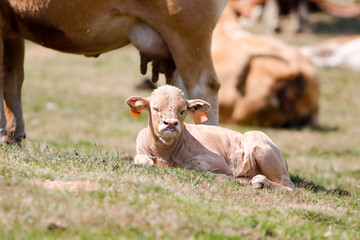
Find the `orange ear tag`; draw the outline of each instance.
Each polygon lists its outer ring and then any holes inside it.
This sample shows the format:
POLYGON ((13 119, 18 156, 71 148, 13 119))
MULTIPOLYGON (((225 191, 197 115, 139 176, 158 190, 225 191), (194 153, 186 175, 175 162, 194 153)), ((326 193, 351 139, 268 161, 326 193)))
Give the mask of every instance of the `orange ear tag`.
POLYGON ((196 109, 193 117, 193 119, 195 124, 199 124, 204 122, 208 120, 207 115, 207 113, 205 113, 197 109, 197 111, 196 109))
POLYGON ((135 112, 134 110, 130 109, 130 115, 135 116, 135 117, 140 118, 141 116, 141 112, 135 112))

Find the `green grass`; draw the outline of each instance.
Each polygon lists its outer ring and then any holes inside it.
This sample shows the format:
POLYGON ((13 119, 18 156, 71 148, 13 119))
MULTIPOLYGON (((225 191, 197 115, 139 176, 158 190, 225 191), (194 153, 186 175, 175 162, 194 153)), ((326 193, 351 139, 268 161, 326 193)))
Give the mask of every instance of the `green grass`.
MULTIPOLYGON (((293 193, 270 189, 257 190, 204 173, 157 167, 145 167, 132 164, 137 133, 147 124, 146 113, 140 120, 130 116, 124 102, 129 96, 136 95, 148 96, 151 92, 134 88, 143 78, 139 72, 139 55, 131 46, 105 54, 96 59, 58 53, 27 43, 23 99, 27 136, 21 149, 3 145, 0 150, 0 239, 232 239, 360 239, 360 107, 360 73, 354 73, 339 69, 318 69, 322 82, 320 118, 321 129, 280 129, 258 128, 270 136, 280 148, 287 159, 292 180, 297 185, 293 193)), ((318 35, 307 33, 298 38, 290 38, 287 33, 280 37, 297 45, 311 44, 332 36, 324 34, 318 35)), ((243 132, 256 128, 247 126, 225 125, 232 129, 243 132)))
POLYGON ((257 190, 204 173, 157 167, 146 167, 132 164, 128 157, 106 152, 83 153, 82 151, 56 152, 46 147, 42 149, 32 147, 28 142, 23 149, 4 147, 0 175, 0 202, 1 208, 0 239, 45 239, 68 238, 94 239, 105 238, 116 239, 120 237, 131 238, 173 238, 194 237, 200 239, 215 239, 271 237, 278 238, 325 238, 324 235, 329 234, 335 239, 341 238, 356 239, 359 235, 359 193, 333 189, 326 189, 326 185, 314 190, 314 184, 293 176, 294 181, 298 186, 293 193, 271 190, 257 190), (61 183, 68 182, 88 182, 88 189, 81 187, 75 190, 59 190, 46 188, 47 179, 61 183))

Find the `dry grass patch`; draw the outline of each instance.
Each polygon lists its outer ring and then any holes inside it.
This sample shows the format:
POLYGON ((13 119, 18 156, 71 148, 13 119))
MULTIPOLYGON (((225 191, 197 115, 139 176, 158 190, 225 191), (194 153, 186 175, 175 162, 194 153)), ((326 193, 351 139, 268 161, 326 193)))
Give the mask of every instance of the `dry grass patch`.
POLYGON ((22 149, 2 149, 3 158, 0 162, 0 202, 2 219, 0 223, 0 238, 7 236, 25 237, 29 239, 45 236, 49 238, 105 238, 109 236, 116 239, 121 237, 130 238, 181 239, 194 237, 200 239, 218 238, 223 239, 236 238, 323 238, 326 233, 337 239, 346 235, 350 240, 358 236, 359 199, 359 194, 355 192, 348 195, 313 190, 298 185, 294 192, 284 192, 273 189, 255 190, 249 187, 212 175, 190 171, 157 167, 146 167, 132 164, 128 159, 109 152, 102 152, 87 154, 81 151, 59 152, 33 147, 26 147, 22 149), (98 187, 95 189, 77 190, 89 185, 98 187))
POLYGON ((62 181, 58 180, 38 179, 34 179, 36 180, 32 180, 30 184, 33 185, 46 189, 51 190, 57 190, 62 191, 66 190, 71 191, 94 191, 99 190, 100 186, 97 182, 87 181, 62 181))

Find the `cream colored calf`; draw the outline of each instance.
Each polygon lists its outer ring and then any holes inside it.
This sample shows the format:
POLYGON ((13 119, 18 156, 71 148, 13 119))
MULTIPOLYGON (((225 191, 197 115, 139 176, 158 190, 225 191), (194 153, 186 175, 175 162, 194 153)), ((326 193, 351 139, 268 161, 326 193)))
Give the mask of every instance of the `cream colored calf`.
POLYGON ((177 167, 225 175, 240 182, 252 185, 258 188, 267 187, 275 187, 287 190, 292 190, 294 186, 290 179, 286 161, 277 146, 264 133, 257 131, 250 131, 243 134, 227 129, 215 126, 185 124, 184 120, 187 112, 194 113, 194 123, 201 123, 206 121, 206 114, 211 110, 211 104, 199 99, 189 100, 185 99, 182 91, 175 87, 169 86, 164 86, 155 90, 149 98, 134 96, 127 99, 126 103, 131 109, 131 114, 140 118, 141 111, 147 110, 149 114, 149 126, 140 131, 137 140, 137 154, 134 160, 136 164, 157 165, 172 167, 177 167))

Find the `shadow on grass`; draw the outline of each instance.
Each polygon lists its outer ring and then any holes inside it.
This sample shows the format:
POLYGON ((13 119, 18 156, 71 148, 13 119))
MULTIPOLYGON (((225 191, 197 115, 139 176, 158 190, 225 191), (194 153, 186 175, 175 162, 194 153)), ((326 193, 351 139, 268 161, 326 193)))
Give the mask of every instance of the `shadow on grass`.
POLYGON ((329 21, 319 21, 311 24, 311 29, 313 33, 318 34, 340 34, 344 35, 355 34, 360 34, 360 23, 359 18, 340 18, 334 17, 329 21))
POLYGON ((343 189, 339 188, 331 189, 327 189, 324 187, 313 182, 300 177, 301 176, 295 175, 297 176, 291 175, 290 177, 292 182, 294 183, 297 188, 303 188, 309 190, 310 190, 315 193, 321 192, 332 195, 343 196, 349 196, 352 194, 351 193, 343 189))
POLYGON ((335 132, 339 130, 339 127, 337 126, 329 126, 320 125, 316 126, 312 126, 309 128, 313 131, 322 132, 335 132))
POLYGON ((137 89, 141 90, 145 90, 152 91, 158 87, 159 86, 150 80, 152 79, 147 78, 145 78, 141 80, 135 87, 137 89))

